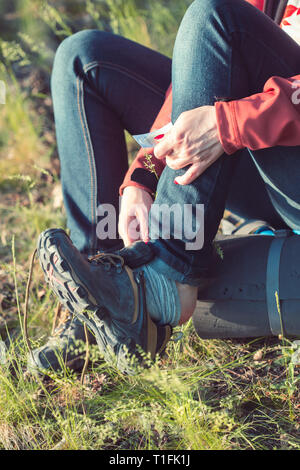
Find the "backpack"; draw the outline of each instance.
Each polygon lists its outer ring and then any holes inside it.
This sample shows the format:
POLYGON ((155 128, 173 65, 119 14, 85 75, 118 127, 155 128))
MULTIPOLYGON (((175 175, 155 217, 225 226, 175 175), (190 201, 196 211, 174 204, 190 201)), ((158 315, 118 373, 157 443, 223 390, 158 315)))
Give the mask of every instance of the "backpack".
POLYGON ((255 221, 241 228, 233 234, 216 238, 216 248, 209 274, 209 281, 205 287, 199 288, 197 306, 193 315, 193 324, 198 335, 203 338, 236 338, 281 335, 288 336, 300 335, 300 235, 292 230, 275 230, 262 221, 255 221))

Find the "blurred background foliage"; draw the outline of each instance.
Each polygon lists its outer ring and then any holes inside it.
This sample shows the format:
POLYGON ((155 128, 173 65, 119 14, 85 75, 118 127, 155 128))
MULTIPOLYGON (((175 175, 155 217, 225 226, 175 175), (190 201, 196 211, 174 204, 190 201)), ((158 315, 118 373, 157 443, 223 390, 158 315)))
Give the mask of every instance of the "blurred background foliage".
POLYGON ((44 167, 51 158, 57 160, 50 88, 50 75, 55 51, 60 42, 66 37, 82 29, 99 29, 116 33, 155 49, 171 57, 176 33, 181 19, 191 0, 163 0, 159 2, 155 0, 22 0, 0 0, 0 80, 5 82, 7 90, 6 105, 0 107, 0 188, 10 186, 16 182, 15 174, 31 173, 36 176, 36 165, 44 167))

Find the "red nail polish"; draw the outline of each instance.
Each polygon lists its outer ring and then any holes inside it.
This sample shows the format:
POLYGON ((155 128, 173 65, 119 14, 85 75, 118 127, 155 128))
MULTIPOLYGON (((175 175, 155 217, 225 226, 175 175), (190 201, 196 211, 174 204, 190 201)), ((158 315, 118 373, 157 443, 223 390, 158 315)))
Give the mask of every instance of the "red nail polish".
POLYGON ((175 180, 174 179, 174 183, 178 185, 179 183, 175 180))
POLYGON ((154 139, 160 139, 164 137, 164 134, 161 134, 156 136, 155 135, 154 139))

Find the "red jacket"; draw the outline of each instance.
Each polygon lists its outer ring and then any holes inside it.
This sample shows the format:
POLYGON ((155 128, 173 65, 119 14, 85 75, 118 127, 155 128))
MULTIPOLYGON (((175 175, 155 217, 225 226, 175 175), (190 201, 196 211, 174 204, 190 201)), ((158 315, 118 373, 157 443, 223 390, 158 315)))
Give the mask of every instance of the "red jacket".
MULTIPOLYGON (((245 147, 254 150, 277 146, 295 146, 300 145, 300 74, 290 78, 272 77, 266 82, 262 92, 242 99, 226 102, 215 102, 219 137, 225 152, 231 154, 245 147), (294 80, 299 80, 299 84, 295 84, 294 80)), ((150 153, 158 175, 160 175, 164 167, 164 163, 153 156, 153 149, 145 149, 141 148, 126 175, 120 190, 120 195, 126 186, 132 185, 140 187, 152 193, 153 189, 143 183, 143 179, 135 178, 137 168, 145 168, 145 152, 150 153)), ((172 95, 171 84, 167 91, 165 101, 151 129, 157 129, 171 121, 172 95)), ((270 6, 272 0, 246 0, 264 12, 268 1, 270 6)))

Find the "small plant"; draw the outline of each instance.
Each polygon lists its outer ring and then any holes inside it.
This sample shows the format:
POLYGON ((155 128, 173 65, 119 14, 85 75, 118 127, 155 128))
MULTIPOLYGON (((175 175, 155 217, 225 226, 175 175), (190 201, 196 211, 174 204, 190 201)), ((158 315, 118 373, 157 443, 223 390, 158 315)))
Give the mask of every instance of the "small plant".
POLYGON ((156 171, 155 166, 155 165, 152 160, 152 155, 145 153, 145 156, 144 154, 146 161, 144 163, 145 168, 147 168, 150 172, 154 174, 157 180, 159 180, 159 178, 156 171))

